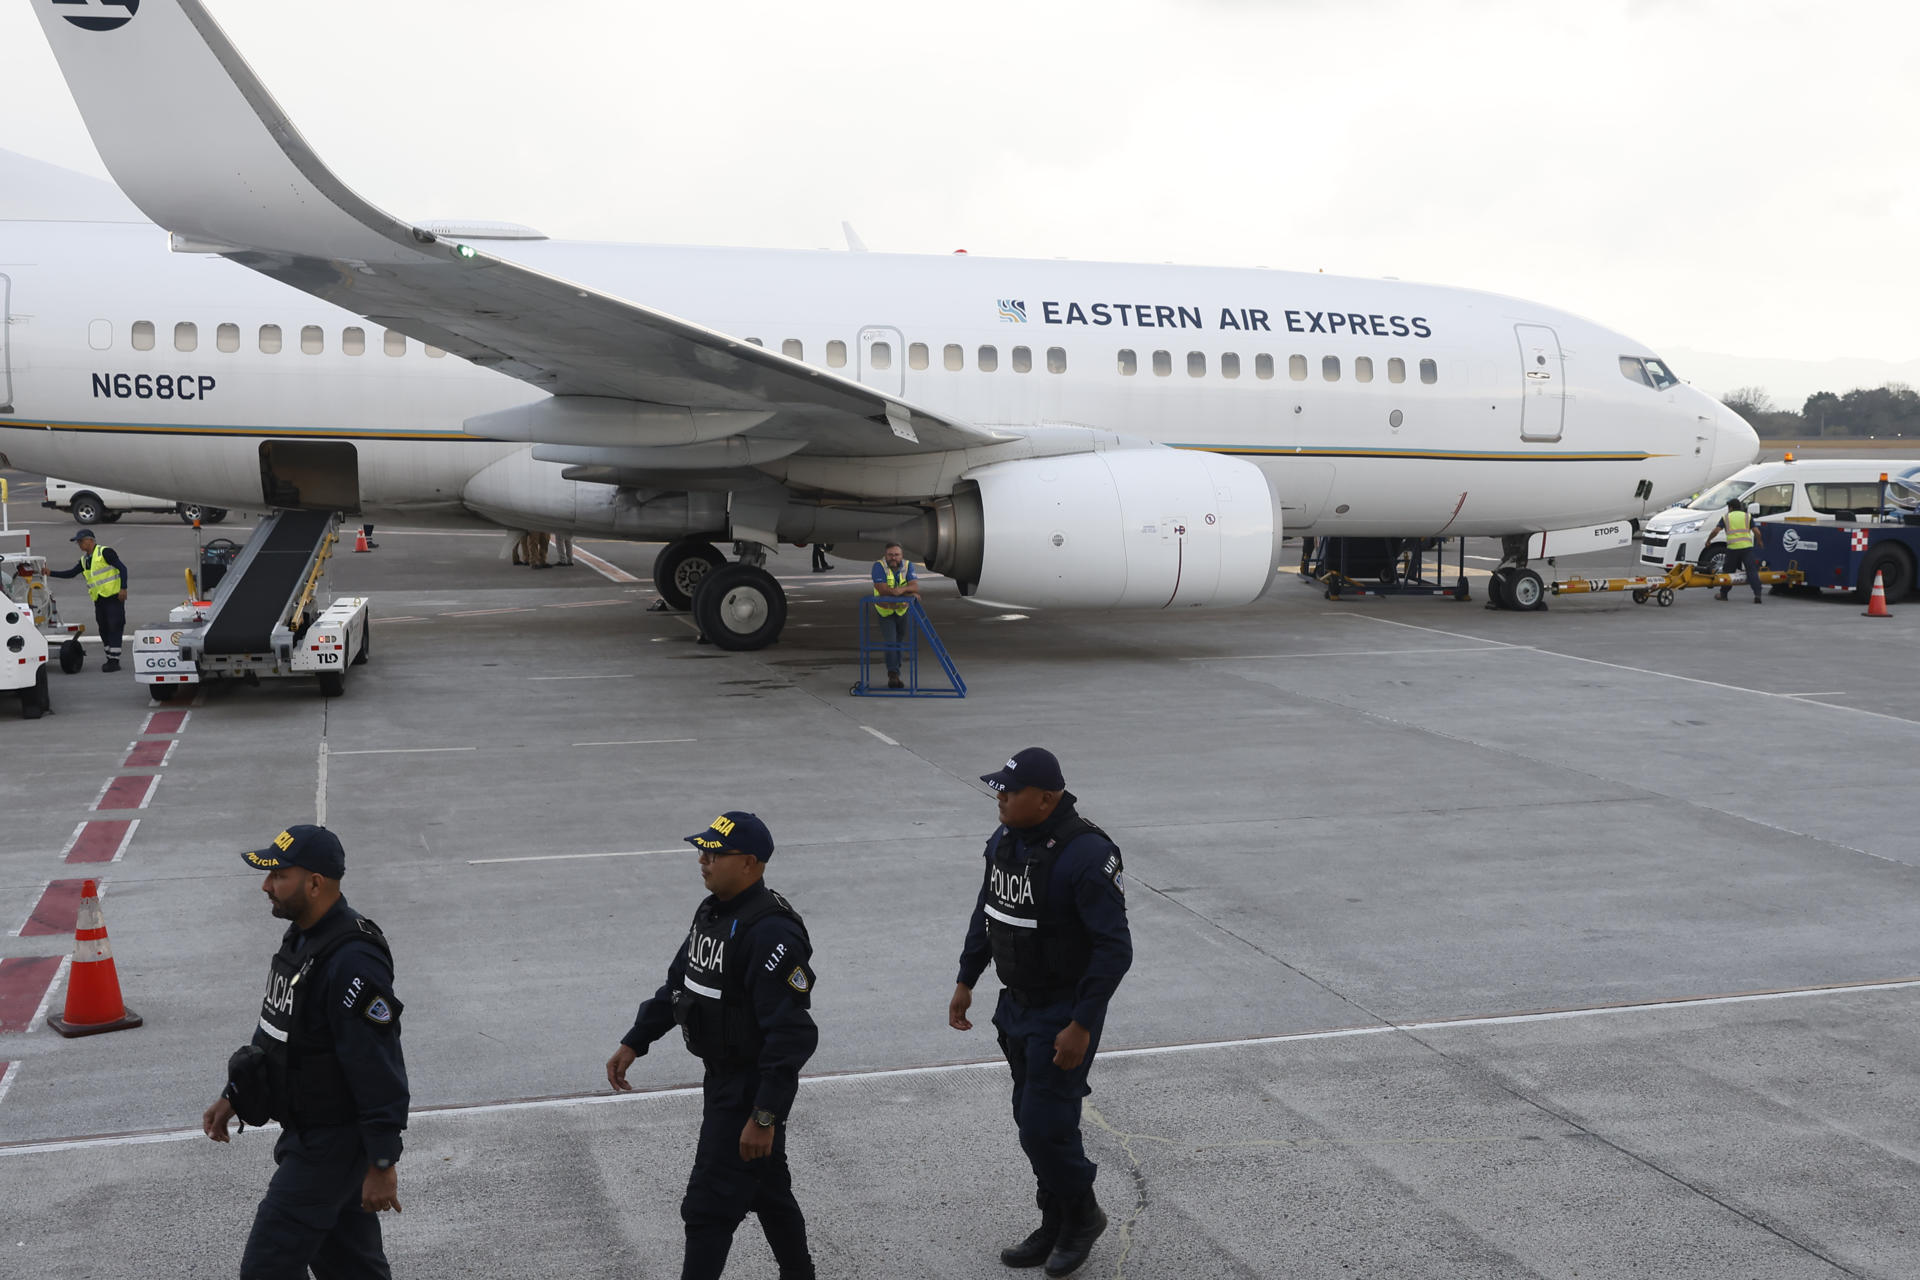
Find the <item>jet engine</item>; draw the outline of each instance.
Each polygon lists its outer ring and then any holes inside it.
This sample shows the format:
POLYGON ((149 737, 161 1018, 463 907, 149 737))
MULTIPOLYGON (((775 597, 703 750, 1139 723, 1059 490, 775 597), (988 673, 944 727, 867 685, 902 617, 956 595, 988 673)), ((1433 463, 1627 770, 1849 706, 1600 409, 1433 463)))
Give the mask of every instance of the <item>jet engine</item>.
POLYGON ((1208 452, 1145 448, 1011 461, 974 470, 923 520, 919 540, 924 562, 986 600, 1024 607, 1159 608, 1245 605, 1260 597, 1273 579, 1282 533, 1279 499, 1264 473, 1248 462, 1208 452))

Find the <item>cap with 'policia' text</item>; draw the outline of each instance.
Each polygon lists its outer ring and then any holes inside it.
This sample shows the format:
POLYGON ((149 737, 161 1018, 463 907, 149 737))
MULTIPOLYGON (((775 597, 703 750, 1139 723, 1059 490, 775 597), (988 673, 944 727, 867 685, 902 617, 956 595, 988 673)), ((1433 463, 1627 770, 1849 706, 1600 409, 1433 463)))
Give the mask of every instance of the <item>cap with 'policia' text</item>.
POLYGON ((1064 790, 1065 784, 1057 758, 1045 748, 1031 747, 1017 752, 1002 769, 987 775, 982 775, 980 780, 996 791, 1015 791, 1028 787, 1037 787, 1046 791, 1064 790))
POLYGON ((285 866, 300 867, 333 879, 340 879, 344 874, 345 862, 343 849, 337 837, 324 826, 302 824, 291 826, 280 833, 268 847, 240 854, 248 865, 258 870, 272 871, 285 866))
POLYGON ((686 837, 684 841, 707 853, 734 852, 747 854, 764 863, 770 859, 774 846, 766 825, 751 812, 729 811, 716 818, 705 831, 686 837))

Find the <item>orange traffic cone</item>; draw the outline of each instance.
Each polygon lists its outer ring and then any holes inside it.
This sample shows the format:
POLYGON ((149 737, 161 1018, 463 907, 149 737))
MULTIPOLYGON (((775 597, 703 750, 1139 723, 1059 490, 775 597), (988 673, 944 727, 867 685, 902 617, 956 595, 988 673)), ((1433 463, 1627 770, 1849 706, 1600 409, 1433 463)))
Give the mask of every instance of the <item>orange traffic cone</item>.
POLYGON ((143 1018, 124 1005, 99 902, 96 881, 85 880, 77 917, 74 955, 63 1017, 48 1017, 48 1025, 64 1037, 76 1037, 142 1026, 143 1018))
POLYGON ((356 553, 370 552, 371 548, 367 534, 363 525, 356 533, 356 539, 354 549, 356 553))
POLYGON ((1887 606, 1883 580, 1883 570, 1877 569, 1868 609, 1864 611, 1862 616, 1882 618, 1888 618, 1892 616, 1887 606))

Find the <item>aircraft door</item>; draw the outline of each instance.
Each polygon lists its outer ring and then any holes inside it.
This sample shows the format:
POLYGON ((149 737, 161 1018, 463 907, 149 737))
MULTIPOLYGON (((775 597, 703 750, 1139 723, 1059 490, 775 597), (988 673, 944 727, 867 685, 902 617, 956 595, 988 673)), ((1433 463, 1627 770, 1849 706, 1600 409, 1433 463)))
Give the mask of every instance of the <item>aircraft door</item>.
POLYGON ((10 348, 10 277, 0 273, 0 413, 13 413, 10 348))
POLYGON ((857 357, 859 382, 897 398, 903 394, 906 353, 902 334, 897 328, 884 326, 866 326, 860 330, 857 357))
POLYGON ((1515 326, 1522 367, 1521 408, 1521 436, 1524 441, 1558 442, 1562 436, 1565 406, 1564 359, 1555 331, 1547 326, 1520 324, 1515 326))

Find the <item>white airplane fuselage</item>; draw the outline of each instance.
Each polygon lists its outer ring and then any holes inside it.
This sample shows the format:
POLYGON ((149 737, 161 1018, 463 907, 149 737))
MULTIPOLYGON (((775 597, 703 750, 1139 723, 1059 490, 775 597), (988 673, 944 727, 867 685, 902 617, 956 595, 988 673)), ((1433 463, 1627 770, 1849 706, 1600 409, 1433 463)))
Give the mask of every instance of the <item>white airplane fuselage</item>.
MULTIPOLYGON (((968 466, 1006 458, 1149 443, 1237 455, 1262 468, 1280 496, 1286 533, 1353 536, 1506 535, 1592 524, 1658 510, 1753 461, 1758 440, 1737 414, 1683 383, 1658 388, 1623 374, 1621 360, 1655 355, 1635 341, 1553 308, 1464 289, 1276 271, 875 254, 523 241, 487 241, 488 251, 777 350, 797 341, 802 360, 937 412, 1024 438, 953 457, 891 461, 810 457, 804 450, 754 463, 747 479, 837 501, 897 502, 946 489, 968 466)), ((534 461, 531 445, 467 433, 469 418, 546 399, 538 387, 407 341, 391 350, 386 328, 214 256, 172 253, 161 229, 135 223, 0 221, 12 413, 0 414, 0 450, 15 466, 215 506, 262 507, 261 443, 314 438, 351 443, 359 458, 359 506, 371 516, 657 536, 621 523, 614 485, 564 479, 561 463, 534 461), (262 326, 278 326, 279 350, 263 351, 262 326), (136 349, 136 325, 150 326, 151 341, 136 349)), ((690 471, 686 488, 727 491, 725 478, 690 471)))

